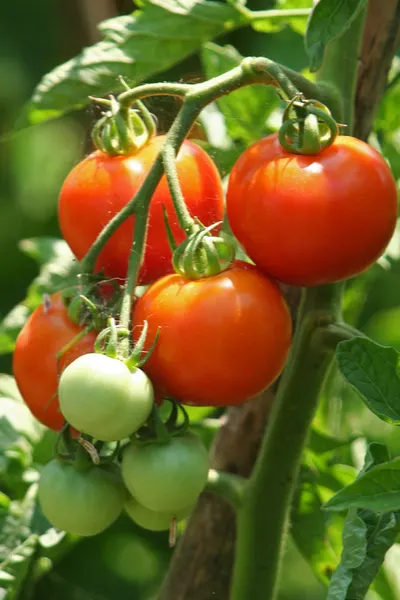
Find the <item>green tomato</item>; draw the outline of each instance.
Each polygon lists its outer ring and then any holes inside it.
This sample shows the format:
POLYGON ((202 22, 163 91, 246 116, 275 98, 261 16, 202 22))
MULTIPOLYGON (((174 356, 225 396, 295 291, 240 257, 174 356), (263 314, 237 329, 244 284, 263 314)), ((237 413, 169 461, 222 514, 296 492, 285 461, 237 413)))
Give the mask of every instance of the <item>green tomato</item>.
POLYGON ((95 535, 106 529, 117 519, 121 512, 126 498, 126 492, 118 473, 113 466, 90 466, 84 470, 77 470, 73 463, 58 459, 54 459, 44 467, 41 473, 38 492, 39 502, 43 513, 54 527, 75 534, 83 536, 95 535))
POLYGON ((125 504, 125 509, 130 518, 138 525, 143 528, 152 531, 162 531, 169 530, 173 517, 175 517, 177 521, 179 521, 189 516, 193 509, 193 505, 179 511, 175 515, 170 512, 157 512, 147 508, 138 503, 131 495, 125 504))
POLYGON ((142 444, 132 443, 124 451, 122 462, 122 476, 126 486, 134 498, 145 507, 157 512, 175 513, 195 503, 206 482, 209 468, 208 453, 201 441, 196 435, 187 432, 184 436, 170 438, 169 442, 163 444, 155 443, 142 444))
POLYGON ((132 373, 122 361, 99 354, 90 353, 79 357, 65 369, 61 376, 59 386, 59 398, 61 411, 69 423, 78 430, 102 441, 117 441, 128 437, 142 426, 150 415, 154 399, 153 385, 143 371, 137 369, 132 373))

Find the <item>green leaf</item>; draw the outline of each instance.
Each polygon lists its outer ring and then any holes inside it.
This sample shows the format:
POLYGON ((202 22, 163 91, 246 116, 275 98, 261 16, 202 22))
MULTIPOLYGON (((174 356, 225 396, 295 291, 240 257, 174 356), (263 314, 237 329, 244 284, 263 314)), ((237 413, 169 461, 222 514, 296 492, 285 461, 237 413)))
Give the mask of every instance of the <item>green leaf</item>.
POLYGON ((384 561, 386 553, 396 540, 398 531, 397 520, 394 513, 389 513, 382 515, 377 515, 370 511, 359 511, 359 516, 363 521, 367 528, 367 534, 366 555, 361 565, 353 574, 352 581, 348 590, 348 597, 363 599, 376 576, 384 561))
POLYGON ((322 503, 319 487, 314 483, 304 482, 301 487, 300 493, 296 496, 292 509, 291 522, 291 534, 298 549, 310 565, 315 575, 324 585, 328 585, 332 573, 336 568, 340 560, 341 542, 341 536, 344 520, 343 516, 336 513, 331 513, 327 516, 321 509, 322 503))
POLYGON ((336 353, 337 360, 340 370, 349 383, 360 393, 364 402, 373 413, 383 420, 392 424, 400 425, 400 390, 399 367, 399 353, 392 348, 381 346, 366 338, 357 338, 339 344, 336 353))
POLYGON ((372 467, 367 471, 359 476, 354 482, 345 487, 334 496, 325 504, 324 508, 330 510, 344 510, 353 507, 367 509, 378 512, 384 512, 400 510, 400 458, 396 458, 392 460, 372 467))
POLYGON ((352 569, 356 569, 364 562, 366 555, 366 546, 367 528, 362 519, 358 516, 356 511, 351 511, 346 519, 343 534, 343 547, 341 563, 333 575, 329 587, 327 600, 346 600, 347 596, 347 592, 353 578, 352 569))
POLYGON ((313 73, 318 70, 322 63, 326 45, 341 36, 350 26, 361 10, 366 4, 366 0, 320 0, 315 6, 311 15, 308 25, 305 38, 305 46, 310 59, 310 69, 313 73))
MULTIPOLYGON (((267 119, 270 114, 279 104, 279 99, 274 89, 270 86, 259 84, 244 87, 218 100, 217 104, 224 117, 228 135, 233 141, 244 143, 246 146, 259 139, 268 133, 267 119)), ((222 47, 212 43, 204 44, 202 55, 202 61, 207 78, 212 78, 233 68, 240 64, 242 57, 233 46, 222 47)))
POLYGON ((170 67, 199 50, 203 43, 248 23, 248 18, 240 9, 240 4, 227 4, 210 0, 140 0, 140 9, 130 15, 113 18, 101 23, 98 27, 104 39, 98 43, 83 50, 81 54, 55 69, 44 77, 36 89, 27 110, 27 119, 29 123, 44 121, 87 104, 89 95, 101 96, 122 89, 117 77, 121 75, 135 85, 170 67))
MULTIPOLYGON (((15 379, 11 375, 5 374, 0 374, 0 397, 11 398, 20 401, 23 399, 18 389, 15 379)), ((0 408, 1 410, 1 403, 0 408)))
POLYGON ((23 586, 32 564, 39 537, 32 529, 32 524, 34 516, 37 486, 35 485, 30 487, 23 501, 2 503, 0 510, 0 560, 1 564, 0 577, 0 586, 4 593, 1 597, 5 600, 16 599, 23 586))
POLYGON ((12 352, 15 346, 15 341, 19 333, 32 311, 43 302, 43 293, 51 294, 66 287, 69 281, 73 280, 76 274, 76 261, 66 242, 60 239, 43 237, 27 239, 20 242, 20 250, 38 262, 40 269, 39 274, 29 286, 25 300, 12 309, 0 324, 0 355, 12 352))

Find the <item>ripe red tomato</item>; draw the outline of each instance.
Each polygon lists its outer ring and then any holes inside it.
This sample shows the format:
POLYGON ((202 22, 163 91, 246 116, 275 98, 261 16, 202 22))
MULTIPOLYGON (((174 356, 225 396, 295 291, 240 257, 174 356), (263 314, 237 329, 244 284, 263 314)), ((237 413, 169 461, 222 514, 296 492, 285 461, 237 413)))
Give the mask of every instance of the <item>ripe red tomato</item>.
POLYGON ((237 260, 230 269, 215 276, 192 282, 176 274, 168 275, 153 284, 136 303, 133 310, 134 339, 139 336, 144 320, 148 321, 147 349, 151 344, 160 326, 160 336, 153 353, 143 367, 157 389, 183 403, 201 406, 239 404, 257 395, 275 380, 284 366, 291 340, 291 319, 284 298, 276 285, 262 274, 256 267, 237 260))
MULTIPOLYGON (((92 153, 76 166, 67 177, 61 190, 59 201, 59 214, 60 226, 64 237, 79 260, 83 258, 100 232, 110 219, 122 209, 137 192, 161 149, 166 136, 159 136, 154 138, 138 152, 130 156, 109 156, 99 151, 92 153)), ((187 140, 182 146, 177 159, 177 169, 182 191, 190 213, 207 226, 223 219, 224 210, 222 184, 216 167, 207 153, 194 143, 187 140)), ((173 233, 177 242, 182 242, 185 237, 177 222, 166 178, 162 178, 151 201, 148 233, 144 260, 140 273, 139 284, 149 283, 161 276, 172 271, 171 258, 163 218, 163 204, 167 211, 173 233)), ((125 279, 132 241, 134 216, 131 216, 114 234, 100 254, 95 268, 99 271, 103 269, 106 275, 125 279)))
MULTIPOLYGON (((70 320, 61 298, 61 293, 56 293, 50 297, 50 306, 47 311, 42 305, 34 311, 21 331, 17 339, 13 357, 13 371, 17 384, 26 404, 33 414, 41 423, 54 430, 60 430, 64 423, 64 418, 59 409, 59 404, 57 396, 58 379, 56 354, 80 332, 81 328, 70 320)), ((92 331, 75 344, 63 356, 59 364, 60 373, 69 364, 82 355, 93 351, 96 334, 92 331)))
POLYGON ((364 142, 351 137, 338 136, 334 144, 316 156, 291 155, 280 146, 275 134, 251 145, 241 156, 231 172, 227 196, 227 209, 229 221, 233 232, 251 259, 267 274, 291 285, 312 286, 338 281, 354 276, 367 268, 382 254, 394 231, 397 214, 397 196, 396 185, 389 167, 381 155, 364 142))

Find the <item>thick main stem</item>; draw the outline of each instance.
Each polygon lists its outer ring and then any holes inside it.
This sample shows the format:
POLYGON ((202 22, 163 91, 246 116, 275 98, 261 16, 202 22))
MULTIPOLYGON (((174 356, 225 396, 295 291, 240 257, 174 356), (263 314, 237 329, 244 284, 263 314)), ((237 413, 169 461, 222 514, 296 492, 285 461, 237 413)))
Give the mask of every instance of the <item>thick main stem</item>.
MULTIPOLYGON (((340 320, 341 284, 304 289, 291 356, 279 387, 273 411, 253 474, 241 508, 238 512, 238 534, 231 596, 231 600, 275 600, 277 596, 282 552, 285 542, 291 503, 296 483, 303 450, 322 387, 333 355, 333 348, 324 343, 321 329, 335 326, 340 320)), ((365 11, 360 15, 345 34, 328 48, 321 76, 330 84, 334 84, 341 92, 343 100, 343 117, 348 126, 346 133, 351 134, 353 120, 355 83, 359 49, 361 40, 365 11), (343 77, 343 60, 346 61, 346 75, 343 77)))
POLYGON ((272 600, 276 597, 281 556, 288 520, 289 510, 303 449, 321 390, 333 353, 318 342, 320 337, 313 334, 323 324, 333 323, 339 318, 340 286, 325 286, 305 290, 299 316, 299 326, 296 333, 289 363, 280 385, 269 424, 255 469, 251 478, 242 509, 238 511, 238 539, 231 600, 242 600, 247 597, 256 600, 272 600))

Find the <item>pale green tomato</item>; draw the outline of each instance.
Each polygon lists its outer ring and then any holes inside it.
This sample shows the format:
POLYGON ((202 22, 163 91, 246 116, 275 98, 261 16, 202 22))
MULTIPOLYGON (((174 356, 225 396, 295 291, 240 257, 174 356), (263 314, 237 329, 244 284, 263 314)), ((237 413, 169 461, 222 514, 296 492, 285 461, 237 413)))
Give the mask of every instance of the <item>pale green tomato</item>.
POLYGON ((129 491, 136 500, 145 507, 157 512, 165 512, 175 514, 180 511, 195 503, 206 482, 209 468, 209 462, 207 450, 199 438, 195 434, 187 433, 182 436, 172 437, 169 442, 164 444, 154 443, 143 444, 131 443, 124 451, 121 468, 124 482, 129 491))
POLYGON ((131 495, 125 504, 125 509, 130 518, 138 525, 142 528, 153 531, 160 531, 169 530, 173 517, 175 517, 177 521, 179 521, 189 516, 193 509, 193 505, 179 511, 175 515, 170 512, 157 512, 147 508, 138 503, 131 495))
POLYGON ((102 441, 115 441, 122 440, 138 430, 145 423, 151 411, 154 399, 154 393, 152 385, 146 374, 138 368, 132 373, 122 361, 99 354, 91 353, 79 357, 64 370, 61 376, 59 386, 59 398, 61 411, 69 423, 78 430, 102 441))
POLYGON ((85 536, 95 535, 106 529, 117 519, 121 512, 126 498, 126 492, 119 475, 114 466, 90 466, 85 470, 77 470, 72 463, 58 459, 54 459, 44 467, 41 473, 38 492, 39 502, 43 513, 55 528, 78 535, 85 536))

